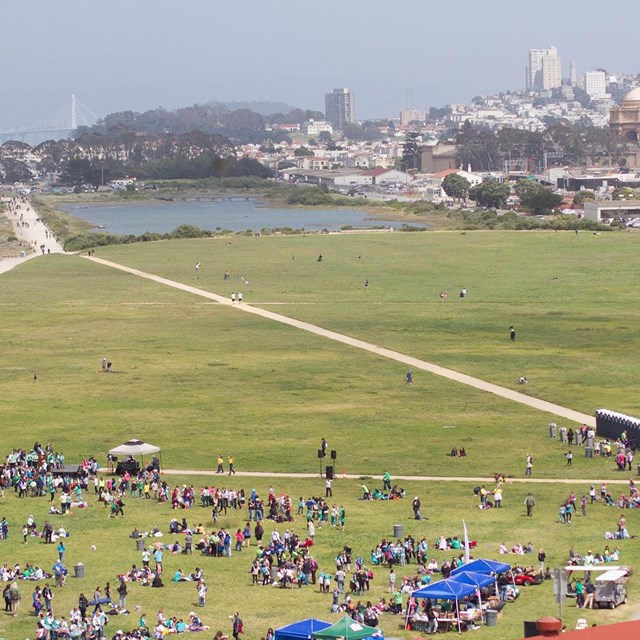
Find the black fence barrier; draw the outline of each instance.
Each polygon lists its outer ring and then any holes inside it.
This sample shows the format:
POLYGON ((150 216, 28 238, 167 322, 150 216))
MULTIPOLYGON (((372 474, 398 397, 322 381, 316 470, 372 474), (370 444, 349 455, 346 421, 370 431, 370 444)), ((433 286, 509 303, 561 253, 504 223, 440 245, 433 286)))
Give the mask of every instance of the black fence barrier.
POLYGON ((626 432, 626 440, 630 442, 633 449, 636 449, 640 439, 640 420, 631 416, 604 409, 600 409, 595 411, 597 433, 601 436, 613 439, 618 439, 626 432))

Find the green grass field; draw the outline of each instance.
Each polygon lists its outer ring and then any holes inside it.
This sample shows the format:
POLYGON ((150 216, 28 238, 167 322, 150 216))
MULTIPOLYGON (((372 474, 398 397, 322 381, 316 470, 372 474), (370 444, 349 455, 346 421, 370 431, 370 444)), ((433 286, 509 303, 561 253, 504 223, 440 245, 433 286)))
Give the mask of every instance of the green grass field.
MULTIPOLYGON (((429 521, 411 522, 410 501, 371 503, 358 501, 358 482, 338 480, 336 500, 347 506, 347 531, 319 530, 315 556, 328 567, 345 540, 363 557, 399 521, 417 537, 460 533, 463 517, 482 554, 496 558, 498 543, 531 542, 546 549, 552 566, 561 565, 572 545, 578 551, 603 549, 605 530, 614 529, 619 511, 594 505, 586 521, 563 527, 555 523, 558 503, 572 488, 580 496, 589 486, 552 483, 532 486, 539 503, 534 520, 523 518, 524 484, 507 484, 503 511, 478 511, 471 478, 500 472, 521 477, 526 452, 533 453, 537 478, 626 478, 604 459, 586 460, 578 450, 572 468, 566 469, 561 443, 549 439, 547 425, 554 417, 422 372, 415 372, 413 388, 403 386, 404 367, 396 363, 71 256, 50 256, 30 262, 0 277, 1 338, 0 385, 4 448, 31 447, 35 440, 50 441, 72 461, 93 454, 103 463, 108 449, 133 436, 161 445, 166 468, 212 469, 217 452, 235 456, 238 471, 318 472, 317 447, 322 435, 338 451, 337 472, 379 477, 386 467, 395 475, 469 476, 469 482, 405 483, 409 496, 421 495, 429 521), (465 446, 469 457, 455 460, 445 455, 454 446, 465 446), (98 373, 105 355, 122 374, 98 373)), ((241 289, 246 301, 513 388, 518 375, 528 375, 530 384, 517 390, 588 413, 601 406, 638 414, 636 390, 639 296, 633 286, 637 238, 634 234, 502 233, 459 233, 285 237, 179 241, 102 248, 97 255, 225 295, 241 289), (512 323, 519 333, 515 345, 507 337, 512 323), (194 263, 203 263, 196 280, 194 263), (464 285, 468 298, 456 297, 464 285)), ((241 558, 202 560, 210 589, 204 622, 229 632, 228 614, 241 610, 248 640, 258 639, 268 628, 313 615, 330 620, 330 600, 309 588, 290 591, 250 587, 247 553, 241 558)), ((128 500, 127 520, 109 521, 99 505, 64 520, 70 532, 68 563, 85 562, 87 579, 71 581, 54 603, 66 614, 82 589, 88 593, 140 559, 127 535, 133 527, 166 526, 173 514, 167 506, 128 500)), ((3 562, 34 561, 50 567, 56 554, 42 544, 19 545, 20 522, 31 512, 41 522, 48 508, 45 500, 20 501, 11 494, 0 503, 12 526, 10 540, 0 543, 3 562)), ((498 638, 521 638, 522 620, 556 612, 549 584, 526 590, 518 602, 507 607, 496 629, 476 632, 498 638)), ((151 619, 159 606, 184 617, 196 602, 194 585, 179 584, 157 593, 133 587, 128 604, 140 604, 151 619)), ((31 595, 24 589, 20 618, 0 617, 0 637, 32 637, 35 619, 27 614, 31 595)), ((277 489, 295 496, 322 493, 321 480, 278 480, 277 489)), ((589 614, 590 623, 631 616, 635 607, 589 614)), ((266 493, 269 481, 237 477, 234 485, 266 493)), ((639 555, 634 541, 623 541, 622 563, 635 565, 639 555)), ((170 558, 167 569, 192 569, 200 558, 170 558)), ((403 635, 395 618, 384 617, 381 624, 387 635, 403 635)), ((385 588, 384 569, 377 569, 373 595, 378 599, 385 588)), ((197 508, 187 520, 212 525, 208 513, 197 508)), ((225 524, 237 529, 245 515, 233 514, 225 524)), ((638 532, 637 513, 627 514, 631 533, 638 532)), ((170 478, 171 482, 202 484, 202 478, 170 478)), ((573 608, 566 617, 571 626, 580 613, 573 608)), ((637 602, 638 591, 632 579, 630 600, 637 602)), ((126 619, 109 631, 134 625, 126 619)))

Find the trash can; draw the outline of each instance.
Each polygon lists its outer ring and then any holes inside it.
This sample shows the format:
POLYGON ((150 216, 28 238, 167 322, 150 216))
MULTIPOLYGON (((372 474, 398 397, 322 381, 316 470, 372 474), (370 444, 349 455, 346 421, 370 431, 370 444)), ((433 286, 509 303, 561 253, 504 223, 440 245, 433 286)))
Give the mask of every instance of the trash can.
MULTIPOLYGON (((602 456, 606 456, 606 443, 604 442, 600 442, 600 455, 602 456)), ((639 471, 639 476, 640 474, 640 469, 639 471)))
POLYGON ((587 438, 587 447, 589 447, 595 449, 594 438, 587 438))
POLYGON ((576 430, 575 434, 576 444, 579 445, 579 446, 583 444, 583 438, 581 430, 576 430))
POLYGON ((594 456, 594 451, 592 447, 586 447, 585 450, 585 457, 588 458, 593 458, 594 456))
POLYGON ((84 567, 83 563, 79 563, 75 565, 74 566, 74 577, 77 578, 84 578, 84 567))
POLYGON ((565 442, 567 442, 567 430, 565 427, 561 427, 559 431, 560 435, 560 441, 564 443, 565 442))
POLYGON ((557 436, 557 424, 555 423, 550 423, 549 426, 549 432, 550 438, 554 438, 554 440, 557 436))
POLYGON ((144 551, 145 547, 145 542, 143 538, 137 538, 136 541, 136 549, 141 552, 144 551))
POLYGON ((402 538, 403 536, 403 525, 398 524, 394 524, 396 525, 393 525, 393 534, 394 538, 402 538))
POLYGON ((498 611, 494 609, 487 609, 485 613, 485 623, 487 627, 495 627, 497 623, 497 619, 498 611))
POLYGON ((270 569, 270 573, 271 579, 274 583, 278 581, 278 567, 274 565, 272 565, 270 569))

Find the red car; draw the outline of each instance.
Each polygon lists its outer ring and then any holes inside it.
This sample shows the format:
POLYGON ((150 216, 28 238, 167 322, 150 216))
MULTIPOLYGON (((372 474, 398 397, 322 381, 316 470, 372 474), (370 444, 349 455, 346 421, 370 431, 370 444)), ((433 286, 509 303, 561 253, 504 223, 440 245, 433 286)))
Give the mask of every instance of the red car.
POLYGON ((533 574, 521 573, 514 576, 514 581, 517 586, 528 586, 541 584, 543 582, 543 578, 541 574, 533 574))

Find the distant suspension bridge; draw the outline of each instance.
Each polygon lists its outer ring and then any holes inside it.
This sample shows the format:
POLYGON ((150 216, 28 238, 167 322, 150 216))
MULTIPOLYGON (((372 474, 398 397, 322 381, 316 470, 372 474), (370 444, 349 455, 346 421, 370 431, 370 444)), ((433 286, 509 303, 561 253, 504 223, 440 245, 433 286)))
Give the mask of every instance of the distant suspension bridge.
POLYGON ((66 138, 79 126, 92 126, 100 119, 73 94, 70 97, 70 110, 64 106, 64 114, 59 113, 50 117, 43 121, 35 124, 0 130, 0 144, 10 140, 16 140, 32 144, 38 144, 43 141, 51 139, 56 140, 66 138))

